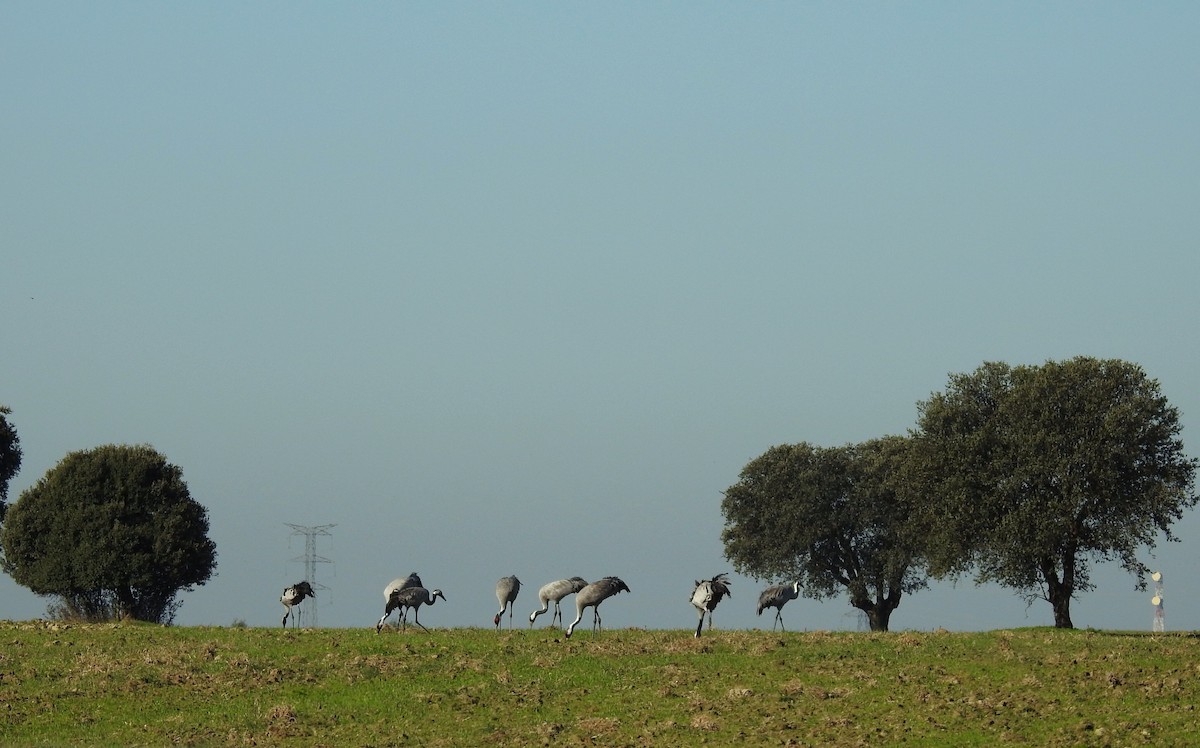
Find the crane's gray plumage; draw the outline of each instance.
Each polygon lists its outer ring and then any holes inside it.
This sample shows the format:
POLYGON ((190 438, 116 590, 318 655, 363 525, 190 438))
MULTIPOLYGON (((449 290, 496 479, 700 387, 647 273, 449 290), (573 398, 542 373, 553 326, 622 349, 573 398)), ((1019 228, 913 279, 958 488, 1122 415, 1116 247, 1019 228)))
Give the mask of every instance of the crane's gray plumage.
POLYGON ((583 587, 576 595, 577 618, 567 628, 565 634, 568 639, 571 635, 575 627, 582 618, 584 610, 588 607, 593 607, 594 616, 593 627, 594 633, 601 628, 601 618, 599 612, 599 605, 607 598, 624 591, 629 592, 629 587, 620 579, 614 576, 609 576, 583 587))
POLYGON ((773 624, 773 632, 776 621, 782 630, 784 630, 781 612, 784 605, 791 600, 796 599, 799 595, 799 581, 788 584, 783 584, 771 586, 764 590, 759 597, 757 609, 757 614, 761 615, 764 609, 768 607, 776 607, 776 615, 773 624))
MULTIPOLYGON (((440 589, 429 590, 423 587, 407 587, 397 591, 389 600, 387 614, 396 607, 412 609, 414 613, 414 622, 424 630, 429 631, 419 620, 419 609, 421 605, 433 605, 437 598, 447 600, 440 589)), ((406 626, 406 616, 401 616, 402 625, 406 626)))
POLYGON ((507 610, 510 617, 510 631, 512 627, 513 605, 521 587, 519 579, 513 574, 502 578, 497 581, 495 590, 500 609, 494 618, 494 624, 498 631, 501 627, 502 615, 507 610))
POLYGON ((404 623, 407 609, 391 603, 393 596, 399 591, 410 588, 423 587, 423 583, 416 572, 412 572, 406 577, 393 579, 383 590, 385 601, 385 612, 377 624, 376 629, 378 633, 393 609, 399 608, 400 612, 398 618, 404 623))
POLYGON ((406 577, 395 579, 384 588, 384 595, 386 601, 396 591, 410 587, 419 587, 423 586, 422 580, 416 572, 412 572, 406 577))
POLYGON ((553 626, 556 618, 561 625, 562 620, 561 616, 560 603, 565 596, 578 592, 588 585, 587 581, 580 577, 575 576, 567 579, 562 579, 547 583, 540 588, 538 593, 540 609, 531 613, 529 619, 531 628, 538 616, 548 611, 550 601, 554 603, 554 613, 552 617, 551 626, 553 626))
POLYGON ((701 581, 697 580, 690 600, 691 604, 698 610, 699 620, 695 635, 700 638, 706 612, 708 614, 710 631, 712 624, 712 612, 724 596, 732 596, 726 573, 722 573, 709 580, 701 581))
POLYGON ((308 597, 317 597, 308 581, 302 581, 284 589, 280 601, 285 608, 285 613, 281 624, 286 628, 286 623, 291 614, 291 610, 292 606, 296 605, 308 597))

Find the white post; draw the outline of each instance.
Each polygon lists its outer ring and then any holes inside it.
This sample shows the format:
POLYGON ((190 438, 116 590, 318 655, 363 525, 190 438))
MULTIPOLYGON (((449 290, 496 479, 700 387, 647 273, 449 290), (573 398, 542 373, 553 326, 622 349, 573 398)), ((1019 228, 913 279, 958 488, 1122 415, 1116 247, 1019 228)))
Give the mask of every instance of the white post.
POLYGON ((1155 608, 1152 631, 1159 633, 1165 631, 1165 614, 1163 604, 1163 574, 1157 571, 1150 575, 1155 585, 1155 594, 1151 601, 1155 608))

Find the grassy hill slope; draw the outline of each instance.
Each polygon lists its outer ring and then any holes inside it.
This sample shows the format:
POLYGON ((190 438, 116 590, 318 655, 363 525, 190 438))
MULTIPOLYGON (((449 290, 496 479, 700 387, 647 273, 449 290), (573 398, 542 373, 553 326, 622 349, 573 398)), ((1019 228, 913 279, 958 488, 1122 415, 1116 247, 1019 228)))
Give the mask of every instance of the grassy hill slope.
POLYGON ((996 745, 1188 745, 1200 743, 1200 638, 1189 634, 1150 635, 1040 629, 975 633, 789 633, 713 631, 697 641, 689 631, 581 631, 567 641, 558 629, 503 631, 475 629, 383 631, 352 629, 300 630, 0 622, 0 744, 10 745, 562 745, 996 745))

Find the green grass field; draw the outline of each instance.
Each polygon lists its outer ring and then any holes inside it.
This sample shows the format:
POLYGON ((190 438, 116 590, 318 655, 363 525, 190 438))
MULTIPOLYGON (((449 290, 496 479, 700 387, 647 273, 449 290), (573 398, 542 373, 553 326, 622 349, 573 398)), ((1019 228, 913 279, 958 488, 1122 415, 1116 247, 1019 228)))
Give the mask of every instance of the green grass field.
POLYGON ((583 630, 567 641, 556 628, 497 632, 483 629, 415 630, 332 629, 285 631, 279 629, 162 627, 138 624, 76 625, 42 622, 0 622, 0 745, 328 745, 512 746, 649 745, 1194 745, 1200 742, 1200 638, 1190 634, 1159 635, 1029 629, 976 633, 774 633, 759 631, 712 632, 697 641, 689 631, 611 630, 595 636, 583 630))

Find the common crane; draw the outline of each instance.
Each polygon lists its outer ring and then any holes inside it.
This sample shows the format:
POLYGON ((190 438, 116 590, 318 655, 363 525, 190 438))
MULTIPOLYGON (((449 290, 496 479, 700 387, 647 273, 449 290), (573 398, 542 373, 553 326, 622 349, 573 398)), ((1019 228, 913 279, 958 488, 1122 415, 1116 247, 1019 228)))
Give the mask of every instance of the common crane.
POLYGON ((708 613, 710 631, 712 624, 712 612, 724 596, 732 596, 726 573, 722 573, 709 580, 701 581, 696 580, 690 602, 698 610, 699 619, 695 637, 700 638, 706 612, 708 613))
POLYGON ((502 578, 497 581, 495 590, 500 609, 494 617, 494 625, 500 631, 503 612, 507 610, 510 617, 510 631, 512 626, 513 607, 521 586, 519 579, 514 574, 502 578))
POLYGON ((560 605, 561 600, 566 596, 578 592, 587 586, 588 582, 581 577, 575 576, 570 578, 557 580, 543 585, 538 592, 540 609, 532 612, 529 617, 530 626, 533 626, 536 618, 548 611, 550 602, 554 602, 554 612, 552 616, 551 627, 557 619, 561 625, 562 619, 560 605))
MULTIPOLYGON (((419 609, 421 605, 433 605, 438 597, 447 600, 440 589, 428 590, 423 587, 409 587, 398 591, 392 596, 389 606, 394 602, 397 607, 411 608, 414 613, 414 622, 424 630, 429 631, 419 620, 419 609)), ((401 616, 402 627, 406 627, 406 616, 401 616)))
POLYGON ((424 586, 417 572, 412 572, 407 577, 395 579, 386 586, 383 592, 385 600, 385 612, 377 624, 376 629, 378 634, 392 610, 399 608, 400 611, 398 617, 403 625, 405 621, 406 609, 392 602, 392 598, 398 592, 405 589, 424 586))
POLYGON ((761 615, 764 609, 768 607, 776 608, 775 620, 773 624, 773 632, 775 622, 784 630, 781 612, 784 605, 791 600, 796 599, 799 595, 799 581, 788 584, 783 584, 771 586, 766 589, 760 594, 757 607, 757 614, 761 615))
POLYGON ((614 576, 608 576, 586 586, 576 594, 576 602, 577 617, 567 628, 565 634, 568 639, 571 635, 575 627, 582 618, 584 609, 590 606, 594 611, 593 633, 601 629, 601 618, 599 612, 599 605, 606 599, 622 591, 630 591, 629 587, 620 579, 614 576))
MULTIPOLYGON (((282 626, 286 629, 286 623, 292 612, 292 606, 296 605, 308 597, 316 597, 315 593, 308 581, 302 581, 284 589, 280 601, 285 608, 285 613, 282 620, 282 626)), ((296 621, 293 618, 295 626, 296 621)))

